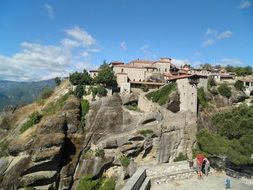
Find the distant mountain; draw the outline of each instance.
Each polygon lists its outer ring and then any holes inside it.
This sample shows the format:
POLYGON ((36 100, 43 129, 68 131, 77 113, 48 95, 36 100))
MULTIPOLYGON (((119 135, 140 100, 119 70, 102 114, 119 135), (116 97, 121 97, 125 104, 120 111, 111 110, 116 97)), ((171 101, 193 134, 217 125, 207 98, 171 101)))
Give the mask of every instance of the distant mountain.
POLYGON ((25 105, 30 103, 34 101, 45 87, 49 87, 53 88, 55 87, 55 83, 54 79, 49 79, 51 80, 47 80, 35 82, 16 82, 12 81, 0 80, 0 111, 3 111, 5 107, 12 106, 25 105))

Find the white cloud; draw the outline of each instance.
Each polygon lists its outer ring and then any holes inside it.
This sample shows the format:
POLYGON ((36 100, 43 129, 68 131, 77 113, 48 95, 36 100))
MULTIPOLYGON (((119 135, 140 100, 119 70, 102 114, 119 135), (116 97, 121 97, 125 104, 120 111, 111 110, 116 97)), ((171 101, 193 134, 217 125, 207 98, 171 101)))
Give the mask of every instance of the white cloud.
POLYGON ((48 13, 48 15, 50 18, 54 18, 54 11, 52 6, 48 4, 44 4, 44 7, 48 13))
POLYGON ((182 59, 173 59, 172 58, 171 63, 179 67, 185 65, 186 64, 190 64, 190 61, 186 59, 180 60, 182 59))
POLYGON ((150 46, 148 44, 144 44, 146 45, 143 45, 140 49, 142 53, 146 55, 151 53, 150 52, 149 50, 148 50, 150 46))
POLYGON ((228 58, 223 58, 225 59, 222 59, 216 63, 214 64, 219 65, 225 66, 228 65, 237 66, 243 64, 240 60, 228 58))
POLYGON ((69 29, 65 30, 65 32, 75 40, 80 43, 81 46, 87 47, 96 45, 96 43, 94 39, 89 33, 82 29, 77 26, 76 27, 69 29))
POLYGON ((250 0, 241 0, 240 5, 237 7, 240 9, 246 9, 251 7, 251 5, 252 5, 250 0))
POLYGON ((221 39, 230 38, 231 37, 233 33, 229 30, 225 31, 221 33, 217 36, 217 39, 221 39))
MULTIPOLYGON (((84 47, 80 41, 64 38, 59 43, 59 45, 44 45, 42 44, 25 42, 21 43, 21 51, 14 54, 10 56, 5 56, 0 54, 0 79, 19 81, 34 81, 47 79, 52 78, 58 76, 66 76, 70 73, 77 70, 82 70, 85 68, 90 68, 88 59, 92 52, 89 52, 90 48, 84 47)), ((98 48, 95 45, 94 49, 98 48)), ((84 31, 83 30, 79 28, 80 31, 84 31)), ((90 36, 87 32, 86 34, 90 36)))
POLYGON ((125 41, 122 41, 120 45, 120 49, 126 51, 127 50, 127 46, 125 41))
POLYGON ((209 46, 214 44, 215 42, 215 40, 213 39, 208 39, 204 41, 203 44, 205 46, 209 46))
POLYGON ((224 31, 219 33, 217 30, 212 29, 208 28, 204 35, 204 41, 202 43, 203 46, 210 46, 216 43, 217 41, 226 39, 232 37, 233 33, 229 30, 224 31))

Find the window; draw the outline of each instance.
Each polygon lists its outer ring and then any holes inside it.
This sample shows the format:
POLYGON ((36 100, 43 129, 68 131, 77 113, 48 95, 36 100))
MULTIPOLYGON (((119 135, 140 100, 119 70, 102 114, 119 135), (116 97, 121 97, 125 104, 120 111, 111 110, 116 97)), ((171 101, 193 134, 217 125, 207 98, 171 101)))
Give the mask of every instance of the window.
POLYGON ((165 68, 165 72, 167 72, 167 68, 165 68))
POLYGON ((123 67, 121 70, 122 74, 124 70, 123 71, 123 67))

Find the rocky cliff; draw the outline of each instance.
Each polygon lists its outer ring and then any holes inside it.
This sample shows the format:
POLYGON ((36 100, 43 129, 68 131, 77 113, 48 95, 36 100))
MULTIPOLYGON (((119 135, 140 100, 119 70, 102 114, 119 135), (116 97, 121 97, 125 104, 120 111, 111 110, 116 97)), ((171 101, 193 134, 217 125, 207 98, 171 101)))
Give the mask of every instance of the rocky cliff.
MULTIPOLYGON (((76 99, 73 95, 68 96, 67 100, 52 114, 44 114, 40 122, 27 130, 23 133, 20 133, 20 128, 25 121, 27 121, 28 113, 21 116, 12 123, 12 127, 4 130, 5 136, 1 143, 6 143, 6 146, 0 150, 5 152, 0 159, 0 185, 1 189, 18 189, 28 187, 32 187, 38 189, 76 189, 82 176, 91 176, 92 179, 97 179, 103 176, 112 177, 116 182, 116 189, 121 189, 125 182, 135 171, 138 165, 154 164, 161 163, 170 162, 181 153, 186 153, 191 157, 191 150, 195 140, 196 127, 196 123, 186 121, 186 113, 178 111, 173 112, 164 107, 154 104, 152 111, 129 110, 126 105, 132 102, 138 102, 138 95, 130 94, 132 95, 122 97, 118 95, 102 98, 90 103, 90 108, 88 113, 85 117, 85 126, 80 123, 82 111, 80 105, 80 100, 76 99)), ((62 96, 56 93, 44 107, 53 104, 62 96)), ((17 117, 17 113, 22 114, 18 109, 17 111, 7 116, 10 118, 17 117)), ((34 106, 33 112, 36 110, 43 113, 43 108, 34 106)), ((179 100, 173 94, 175 102, 179 100)), ((171 105, 168 107, 176 107, 171 105)))

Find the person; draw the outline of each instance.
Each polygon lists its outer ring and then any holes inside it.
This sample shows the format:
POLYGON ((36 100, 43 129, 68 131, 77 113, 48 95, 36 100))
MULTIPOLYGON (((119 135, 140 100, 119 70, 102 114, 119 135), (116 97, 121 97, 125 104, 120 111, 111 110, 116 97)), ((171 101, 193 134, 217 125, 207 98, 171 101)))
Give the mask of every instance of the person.
POLYGON ((198 154, 196 157, 196 166, 197 174, 199 178, 202 178, 203 173, 202 172, 202 167, 204 158, 205 158, 203 154, 198 154))
POLYGON ((228 177, 225 181, 225 189, 230 189, 231 187, 230 177, 229 179, 228 177))
POLYGON ((210 164, 209 160, 205 157, 203 160, 203 170, 205 175, 208 176, 209 168, 210 168, 210 164))

